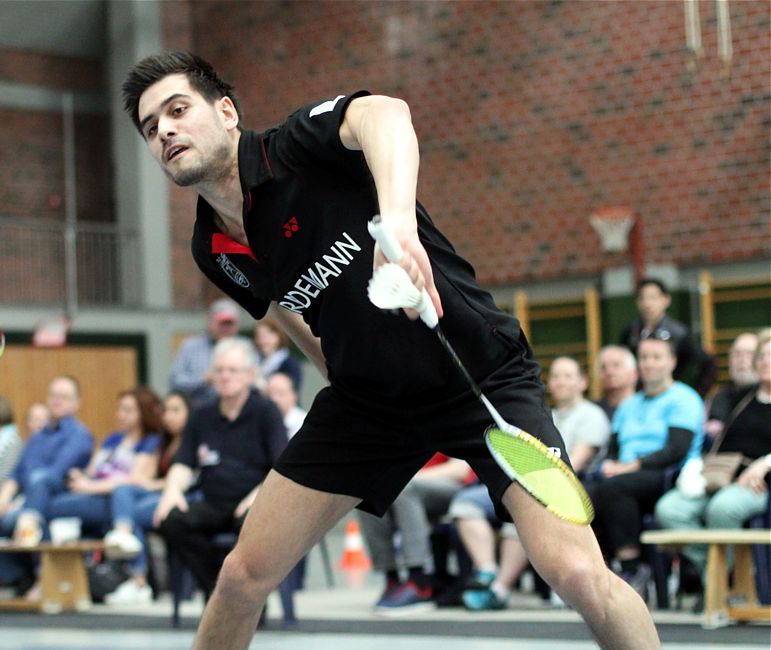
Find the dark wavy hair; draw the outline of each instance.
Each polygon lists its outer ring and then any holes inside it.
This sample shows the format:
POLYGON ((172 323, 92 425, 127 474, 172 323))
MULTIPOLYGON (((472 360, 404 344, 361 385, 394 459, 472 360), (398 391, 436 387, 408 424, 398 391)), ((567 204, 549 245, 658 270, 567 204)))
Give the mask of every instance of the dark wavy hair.
POLYGON ((138 110, 138 105, 141 97, 147 88, 169 75, 176 74, 185 74, 192 88, 198 92, 211 104, 223 97, 228 96, 233 103, 240 121, 242 115, 234 87, 220 78, 209 63, 197 55, 184 51, 173 51, 165 53, 149 56, 136 63, 129 72, 122 86, 122 95, 124 108, 131 118, 138 131, 142 134, 138 110))
POLYGON ((153 433, 159 434, 162 430, 162 402, 156 393, 149 386, 141 385, 133 389, 125 390, 118 394, 118 399, 128 396, 133 397, 137 404, 140 414, 140 426, 143 438, 147 435, 153 433))

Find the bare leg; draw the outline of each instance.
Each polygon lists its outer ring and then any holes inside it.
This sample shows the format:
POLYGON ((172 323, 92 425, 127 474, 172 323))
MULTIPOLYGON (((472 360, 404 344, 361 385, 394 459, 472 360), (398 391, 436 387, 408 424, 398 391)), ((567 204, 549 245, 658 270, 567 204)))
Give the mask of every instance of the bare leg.
POLYGON ((657 649, 661 647, 655 627, 645 604, 630 586, 611 572, 605 565, 598 544, 590 527, 573 525, 560 520, 545 509, 515 483, 504 494, 504 503, 514 517, 520 538, 531 561, 540 574, 562 598, 582 615, 602 648, 617 650, 636 650, 657 649))
POLYGON ((197 650, 243 650, 247 648, 253 635, 267 596, 331 526, 360 501, 353 497, 326 493, 307 488, 271 471, 260 489, 243 526, 237 545, 225 560, 215 589, 205 609, 193 648, 197 650))
POLYGON ((500 546, 500 568, 495 581, 505 588, 511 590, 514 584, 524 570, 528 565, 528 559, 523 546, 519 539, 508 537, 503 537, 500 546))
POLYGON ((487 520, 483 518, 461 518, 456 520, 457 529, 462 542, 476 570, 496 565, 496 543, 495 532, 487 520))

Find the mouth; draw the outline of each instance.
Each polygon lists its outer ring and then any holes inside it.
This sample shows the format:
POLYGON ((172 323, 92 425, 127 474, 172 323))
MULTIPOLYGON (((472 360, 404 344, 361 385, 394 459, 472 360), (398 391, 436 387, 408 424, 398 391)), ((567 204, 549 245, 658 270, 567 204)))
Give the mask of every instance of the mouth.
POLYGON ((175 159, 182 155, 188 148, 182 145, 173 145, 166 151, 165 158, 166 162, 170 162, 175 159))

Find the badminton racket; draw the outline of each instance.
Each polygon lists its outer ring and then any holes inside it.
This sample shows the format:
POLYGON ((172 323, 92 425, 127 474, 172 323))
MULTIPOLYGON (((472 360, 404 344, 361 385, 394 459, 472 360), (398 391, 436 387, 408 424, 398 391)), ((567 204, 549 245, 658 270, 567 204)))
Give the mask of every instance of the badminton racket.
POLYGON ((442 345, 473 391, 493 419, 495 425, 488 427, 484 434, 486 444, 496 462, 509 478, 515 481, 552 513, 565 521, 585 525, 592 521, 594 513, 590 498, 574 473, 555 452, 529 433, 505 421, 470 374, 440 327, 436 311, 426 290, 417 290, 406 271, 397 264, 403 254, 400 244, 380 215, 376 215, 368 225, 369 231, 390 263, 380 266, 373 275, 368 287, 368 295, 373 304, 382 309, 412 308, 416 310, 426 325, 435 332, 442 345))

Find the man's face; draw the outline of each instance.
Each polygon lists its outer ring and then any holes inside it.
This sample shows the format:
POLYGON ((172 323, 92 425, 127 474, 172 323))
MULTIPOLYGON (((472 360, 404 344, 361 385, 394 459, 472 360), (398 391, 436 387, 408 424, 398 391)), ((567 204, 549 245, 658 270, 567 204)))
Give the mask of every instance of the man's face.
POLYGON ((605 392, 627 388, 634 388, 637 381, 637 372, 635 367, 630 366, 628 359, 622 350, 618 349, 610 348, 601 353, 599 367, 599 373, 602 386, 605 392))
POLYGON ((291 378, 281 373, 276 373, 267 379, 266 393, 269 398, 274 401, 283 415, 285 415, 297 404, 297 396, 293 388, 291 378))
POLYGON ((213 362, 213 386, 220 398, 234 398, 242 395, 250 389, 255 379, 255 372, 248 364, 248 360, 244 359, 240 351, 235 348, 219 355, 213 362))
POLYGON ((577 363, 571 359, 557 358, 551 365, 549 371, 548 384, 548 388, 557 405, 559 406, 569 404, 580 398, 586 387, 586 382, 581 374, 580 369, 577 363))
POLYGON ((236 336, 238 333, 239 322, 237 319, 227 318, 223 318, 216 316, 210 316, 207 326, 209 333, 216 342, 223 338, 236 336))
POLYGON ((639 291, 636 300, 637 307, 644 321, 654 323, 658 322, 665 314, 671 302, 671 298, 658 287, 654 284, 645 284, 639 291))
POLYGON ((230 122, 223 118, 222 106, 233 106, 227 98, 219 99, 213 106, 191 87, 185 74, 174 74, 163 78, 146 89, 139 99, 138 112, 143 134, 151 153, 168 177, 178 186, 188 186, 222 178, 229 167, 229 160, 233 145, 228 129, 230 122))
POLYGON ((73 382, 66 378, 57 378, 50 383, 47 398, 47 404, 52 421, 58 421, 67 416, 74 415, 77 411, 79 407, 79 399, 76 387, 73 382))
POLYGON ((757 376, 753 364, 753 360, 757 344, 757 337, 751 334, 745 334, 738 336, 731 348, 729 355, 729 375, 734 383, 741 386, 750 385, 757 381, 757 376))
POLYGON ((668 342, 651 339, 641 340, 638 350, 638 363, 641 377, 646 389, 659 387, 671 381, 676 363, 676 359, 668 342))

